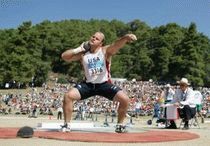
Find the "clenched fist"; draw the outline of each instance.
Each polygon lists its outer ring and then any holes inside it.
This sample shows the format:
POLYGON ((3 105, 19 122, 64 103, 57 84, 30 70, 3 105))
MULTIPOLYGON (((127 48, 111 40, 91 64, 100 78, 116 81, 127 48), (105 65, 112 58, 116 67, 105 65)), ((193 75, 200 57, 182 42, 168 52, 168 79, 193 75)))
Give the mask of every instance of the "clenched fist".
POLYGON ((132 42, 137 40, 137 37, 133 34, 126 34, 125 37, 127 38, 128 42, 132 42))

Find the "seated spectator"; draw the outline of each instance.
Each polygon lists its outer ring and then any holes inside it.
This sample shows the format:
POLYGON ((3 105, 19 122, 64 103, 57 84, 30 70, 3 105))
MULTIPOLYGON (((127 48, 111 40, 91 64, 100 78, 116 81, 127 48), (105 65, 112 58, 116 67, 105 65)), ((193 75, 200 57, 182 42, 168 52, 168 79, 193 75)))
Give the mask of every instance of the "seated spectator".
MULTIPOLYGON (((183 130, 185 130, 189 129, 189 120, 195 116, 196 112, 196 105, 194 101, 194 91, 188 86, 190 85, 187 78, 182 78, 179 82, 178 80, 179 86, 180 88, 176 90, 174 97, 174 98, 171 103, 178 107, 179 116, 183 119, 185 123, 184 124, 183 130)), ((167 128, 171 129, 175 129, 177 128, 175 123, 172 119, 171 122, 170 126, 166 127, 167 128)))

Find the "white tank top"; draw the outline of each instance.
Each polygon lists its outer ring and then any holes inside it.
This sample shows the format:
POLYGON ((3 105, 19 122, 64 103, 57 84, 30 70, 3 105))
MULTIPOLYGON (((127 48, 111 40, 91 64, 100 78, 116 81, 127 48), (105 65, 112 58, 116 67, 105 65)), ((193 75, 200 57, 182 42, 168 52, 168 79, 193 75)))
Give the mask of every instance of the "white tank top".
POLYGON ((100 48, 97 52, 93 54, 93 53, 88 52, 83 56, 82 63, 85 72, 86 82, 89 83, 102 83, 109 80, 109 76, 110 70, 109 64, 106 64, 106 60, 105 55, 102 50, 102 48, 100 48))

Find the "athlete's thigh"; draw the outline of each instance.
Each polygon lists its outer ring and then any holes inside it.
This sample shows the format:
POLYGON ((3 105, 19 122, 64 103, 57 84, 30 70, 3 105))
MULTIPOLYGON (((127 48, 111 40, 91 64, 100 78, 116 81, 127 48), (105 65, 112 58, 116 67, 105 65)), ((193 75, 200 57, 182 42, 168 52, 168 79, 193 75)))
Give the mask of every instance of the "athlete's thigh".
POLYGON ((104 83, 106 84, 102 84, 97 90, 98 95, 104 96, 105 97, 110 100, 113 100, 114 96, 118 93, 118 91, 122 90, 121 89, 115 85, 110 83, 104 83))
POLYGON ((129 98, 126 93, 122 90, 118 91, 114 97, 114 101, 122 102, 126 103, 129 102, 129 98))
POLYGON ((80 99, 83 100, 95 95, 96 95, 94 89, 93 91, 89 85, 88 87, 88 84, 84 82, 80 83, 79 83, 75 85, 75 87, 79 93, 80 95, 80 99))
POLYGON ((74 100, 78 100, 82 98, 81 97, 79 90, 76 88, 72 88, 66 93, 68 96, 68 97, 74 100))

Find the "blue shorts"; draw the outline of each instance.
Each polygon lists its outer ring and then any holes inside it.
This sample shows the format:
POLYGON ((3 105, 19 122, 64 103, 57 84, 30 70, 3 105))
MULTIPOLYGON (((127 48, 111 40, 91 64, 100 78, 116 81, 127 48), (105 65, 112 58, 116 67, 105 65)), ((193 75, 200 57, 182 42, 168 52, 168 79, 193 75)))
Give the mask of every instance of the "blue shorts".
POLYGON ((113 100, 114 97, 118 91, 122 90, 122 89, 118 87, 111 83, 107 82, 102 83, 98 84, 95 84, 83 82, 82 83, 76 84, 75 87, 76 88, 78 89, 81 96, 81 100, 89 98, 89 97, 97 95, 102 96, 110 100, 113 100))

